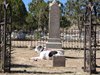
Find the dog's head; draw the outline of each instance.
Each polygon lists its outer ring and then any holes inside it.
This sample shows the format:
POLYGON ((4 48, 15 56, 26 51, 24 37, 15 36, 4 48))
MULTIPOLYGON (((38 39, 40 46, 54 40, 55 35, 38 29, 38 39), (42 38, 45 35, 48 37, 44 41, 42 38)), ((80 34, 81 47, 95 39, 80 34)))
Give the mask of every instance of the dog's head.
POLYGON ((40 46, 36 46, 35 49, 36 52, 39 53, 43 51, 44 49, 44 47, 40 46))
POLYGON ((64 55, 63 51, 57 51, 57 54, 56 52, 55 56, 59 56, 64 55))

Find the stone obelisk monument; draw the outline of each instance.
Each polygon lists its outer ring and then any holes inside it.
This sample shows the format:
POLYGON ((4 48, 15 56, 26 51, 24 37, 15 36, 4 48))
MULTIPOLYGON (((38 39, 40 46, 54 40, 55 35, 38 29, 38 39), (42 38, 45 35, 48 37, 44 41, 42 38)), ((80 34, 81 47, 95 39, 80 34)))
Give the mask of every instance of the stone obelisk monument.
POLYGON ((53 0, 49 5, 49 37, 48 41, 46 45, 46 48, 52 48, 50 49, 60 50, 58 49, 62 50, 62 46, 60 36, 60 7, 57 1, 55 0, 53 0))

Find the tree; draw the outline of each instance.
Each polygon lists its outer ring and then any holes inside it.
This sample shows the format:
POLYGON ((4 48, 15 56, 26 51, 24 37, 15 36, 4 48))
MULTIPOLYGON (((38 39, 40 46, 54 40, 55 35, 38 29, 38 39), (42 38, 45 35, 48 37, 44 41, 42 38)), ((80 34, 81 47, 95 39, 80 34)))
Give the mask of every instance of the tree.
POLYGON ((66 15, 63 15, 60 22, 60 27, 65 28, 71 27, 70 26, 71 22, 64 16, 66 15))
POLYGON ((29 12, 26 18, 26 24, 24 28, 27 28, 27 30, 35 30, 37 28, 37 24, 36 26, 37 22, 35 16, 34 16, 30 13, 29 12))
POLYGON ((48 4, 43 0, 32 0, 32 1, 29 5, 29 10, 30 12, 33 16, 34 18, 35 16, 36 22, 35 24, 38 25, 35 27, 42 28, 43 31, 44 27, 47 27, 48 23, 48 4))
MULTIPOLYGON (((22 0, 7 0, 10 5, 11 5, 12 11, 12 28, 15 29, 17 28, 18 29, 22 28, 23 26, 26 22, 25 22, 27 14, 27 11, 24 4, 22 0)), ((5 0, 0 0, 0 3, 3 4, 3 1, 5 0)), ((2 12, 2 14, 3 14, 3 13, 2 12)))
POLYGON ((78 16, 81 12, 81 7, 84 6, 84 0, 68 0, 65 5, 66 5, 66 15, 69 19, 70 21, 71 19, 72 24, 75 24, 78 20, 78 16))
MULTIPOLYGON (((85 8, 87 4, 87 2, 90 0, 67 0, 66 5, 65 3, 66 7, 66 14, 68 18, 69 16, 69 20, 72 20, 72 24, 73 22, 75 25, 75 21, 77 25, 78 21, 77 23, 78 19, 78 15, 80 14, 84 14, 85 12, 85 8)), ((100 0, 93 0, 94 3, 100 3, 100 0)))
POLYGON ((23 26, 26 22, 24 21, 26 21, 27 11, 25 7, 25 5, 22 0, 10 0, 10 1, 12 8, 12 18, 13 26, 12 24, 13 28, 15 28, 19 29, 23 27, 23 26))

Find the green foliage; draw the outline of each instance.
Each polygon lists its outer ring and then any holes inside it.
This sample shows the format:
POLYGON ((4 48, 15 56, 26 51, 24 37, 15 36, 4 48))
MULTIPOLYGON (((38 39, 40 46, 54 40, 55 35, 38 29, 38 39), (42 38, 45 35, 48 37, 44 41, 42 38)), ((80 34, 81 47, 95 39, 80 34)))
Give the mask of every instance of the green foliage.
POLYGON ((34 16, 30 13, 29 12, 26 18, 26 23, 25 28, 28 30, 35 30, 37 27, 37 22, 35 16, 34 16))
POLYGON ((70 21, 71 19, 72 24, 79 23, 77 22, 78 20, 78 15, 82 13, 84 11, 81 11, 82 6, 84 6, 84 0, 68 0, 66 3, 66 14, 69 19, 70 21))
MULTIPOLYGON (((44 27, 47 28, 48 28, 48 23, 49 15, 48 17, 49 13, 49 6, 48 6, 50 2, 49 0, 47 3, 43 0, 32 0, 32 1, 29 5, 29 10, 31 14, 32 14, 35 19, 34 25, 35 23, 36 26, 35 27, 41 28, 43 31, 44 27)), ((70 21, 68 21, 67 17, 63 17, 65 16, 64 12, 65 14, 64 10, 65 8, 63 4, 59 1, 57 2, 62 5, 61 6, 60 8, 61 10, 61 24, 60 22, 62 28, 63 27, 69 27, 70 25, 70 21)))
MULTIPOLYGON (((66 5, 65 8, 66 6, 65 11, 66 15, 73 25, 74 24, 78 24, 79 19, 78 21, 79 18, 79 15, 82 14, 84 14, 86 10, 85 9, 86 6, 88 1, 90 0, 67 0, 66 4, 64 5, 66 5)), ((100 0, 91 0, 94 2, 99 4, 100 3, 100 0)), ((99 6, 99 9, 100 9, 100 5, 99 5, 97 7, 99 6)), ((98 9, 98 8, 97 8, 97 9, 98 9)), ((99 11, 99 12, 100 12, 100 11, 99 11)))
POLYGON ((40 39, 40 33, 39 32, 35 32, 34 37, 35 41, 36 40, 40 39))
POLYGON ((22 0, 16 0, 18 1, 14 0, 9 0, 11 1, 12 11, 12 17, 13 27, 17 28, 18 29, 22 28, 25 23, 27 14, 27 11, 24 4, 22 0))
POLYGON ((71 22, 64 16, 62 16, 60 24, 60 27, 64 28, 67 27, 67 28, 71 26, 71 22))
POLYGON ((45 1, 41 0, 32 0, 32 1, 29 5, 29 10, 33 17, 35 21, 34 24, 35 24, 34 28, 36 28, 37 27, 42 29, 43 30, 45 26, 47 29, 48 21, 48 5, 45 1))
MULTIPOLYGON (((11 5, 12 11, 12 28, 15 29, 17 28, 18 29, 22 28, 23 26, 26 22, 27 11, 24 4, 22 0, 7 0, 10 5, 11 5)), ((5 0, 0 0, 0 3, 3 4, 3 1, 5 0)))

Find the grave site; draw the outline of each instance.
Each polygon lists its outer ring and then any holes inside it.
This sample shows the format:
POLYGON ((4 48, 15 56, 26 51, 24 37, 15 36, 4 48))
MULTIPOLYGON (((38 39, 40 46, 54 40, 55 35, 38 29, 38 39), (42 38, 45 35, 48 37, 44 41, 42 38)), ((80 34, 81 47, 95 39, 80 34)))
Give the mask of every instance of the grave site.
MULTIPOLYGON (((60 23, 61 19, 61 15, 65 15, 63 14, 61 14, 61 5, 59 1, 57 0, 53 0, 48 3, 48 18, 47 35, 44 36, 45 28, 44 30, 45 26, 46 25, 42 26, 41 23, 44 17, 43 16, 41 20, 41 16, 40 16, 42 13, 38 15, 39 19, 38 17, 39 22, 38 23, 37 29, 38 30, 34 31, 34 37, 32 34, 33 33, 31 30, 30 34, 31 34, 30 36, 28 32, 27 35, 27 39, 23 36, 25 36, 23 32, 24 29, 17 33, 17 30, 16 30, 13 32, 12 30, 14 29, 13 22, 16 19, 13 19, 13 14, 14 10, 11 3, 13 1, 9 0, 4 0, 0 5, 0 52, 0 75, 100 75, 100 37, 99 39, 100 33, 100 26, 99 28, 100 22, 100 1, 96 1, 98 2, 98 4, 93 0, 88 0, 85 6, 84 7, 80 7, 83 8, 85 7, 85 13, 80 13, 78 16, 78 26, 73 25, 67 29, 62 28, 63 30, 61 31, 60 23), (18 34, 17 37, 16 34, 18 34)), ((19 0, 17 0, 17 3, 21 1, 19 0)), ((40 12, 44 12, 41 10, 39 10, 40 12)), ((28 28, 30 29, 34 28, 32 27, 28 28)), ((19 19, 21 20, 20 22, 23 20, 19 19)), ((30 20, 29 18, 28 22, 30 20)))

